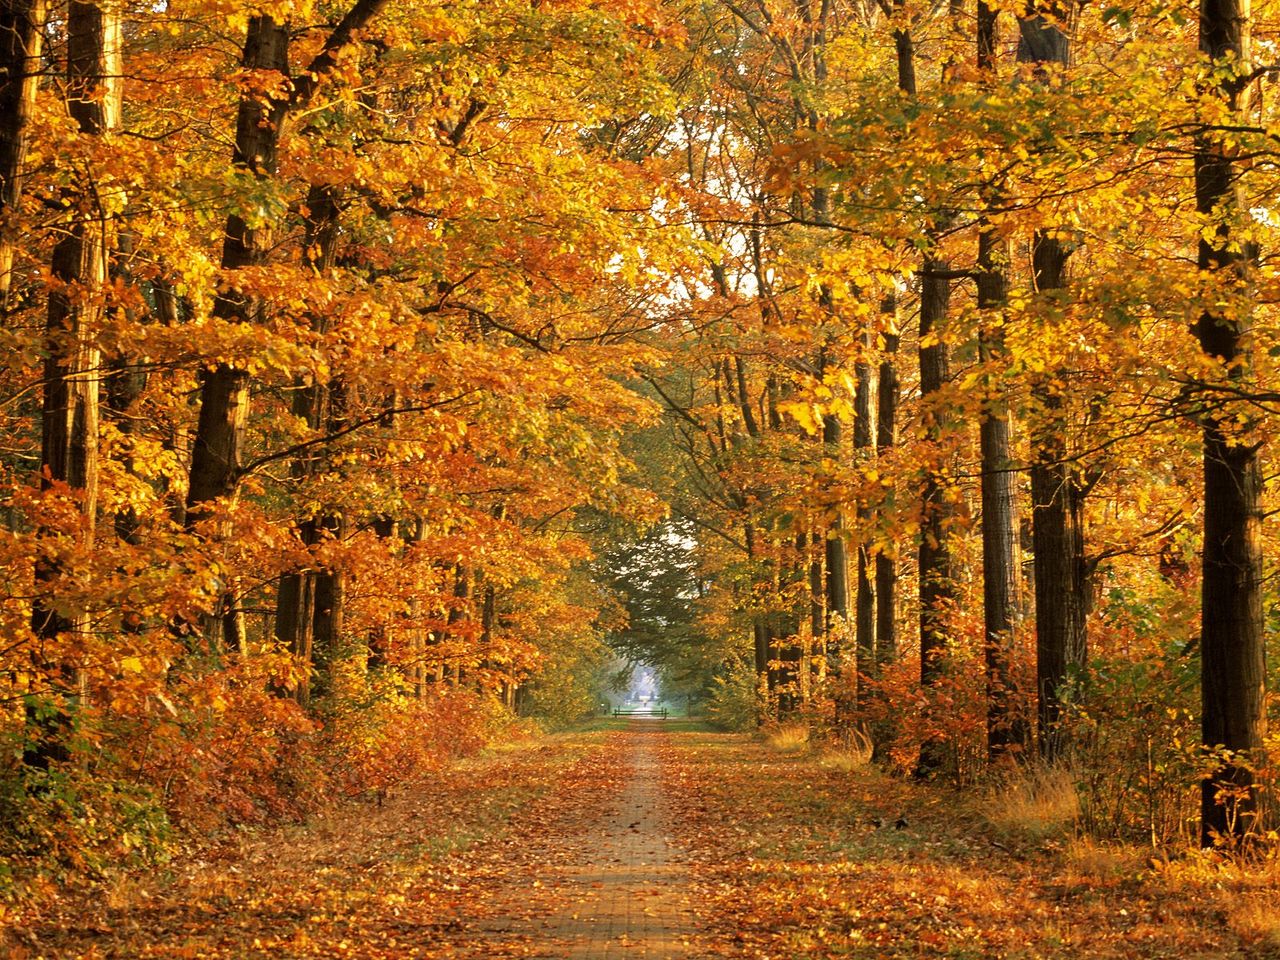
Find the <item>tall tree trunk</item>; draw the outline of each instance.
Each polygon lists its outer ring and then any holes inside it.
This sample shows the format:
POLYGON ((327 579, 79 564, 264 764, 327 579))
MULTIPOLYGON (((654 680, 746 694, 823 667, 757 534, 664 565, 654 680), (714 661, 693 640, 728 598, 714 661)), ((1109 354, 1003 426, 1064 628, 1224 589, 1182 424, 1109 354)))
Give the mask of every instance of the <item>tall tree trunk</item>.
MULTIPOLYGON (((858 674, 858 705, 860 709, 867 706, 869 685, 865 682, 876 674, 875 597, 872 575, 874 563, 868 544, 872 513, 865 496, 858 508, 859 540, 856 550, 855 642, 858 674)), ((858 356, 855 362, 856 387, 853 444, 858 462, 863 465, 873 456, 875 427, 874 405, 873 401, 876 391, 875 377, 870 359, 871 343, 870 331, 864 329, 858 339, 858 356)))
POLYGON ((24 169, 29 141, 28 126, 37 91, 41 65, 41 52, 46 12, 46 0, 1 0, 0 5, 0 317, 7 310, 12 278, 14 247, 18 236, 16 222, 21 201, 24 169))
MULTIPOLYGON (((768 608, 760 609, 762 597, 767 591, 771 580, 769 558, 763 555, 755 521, 748 515, 744 521, 744 535, 749 565, 753 572, 751 603, 755 609, 752 626, 753 654, 757 679, 764 692, 766 701, 771 703, 777 684, 777 671, 771 666, 774 644, 774 629, 768 608)), ((723 376, 725 394, 737 408, 742 420, 742 430, 753 440, 760 439, 761 429, 752 409, 747 388, 747 370, 743 359, 735 356, 732 371, 727 358, 717 365, 717 374, 723 376)), ((737 442, 741 442, 741 431, 735 431, 737 442)), ((768 493, 762 490, 757 498, 762 500, 768 493)), ((767 709, 761 711, 761 720, 767 715, 767 709)), ((748 510, 744 501, 744 513, 748 510)))
MULTIPOLYGON (((1087 664, 1087 563, 1084 551, 1084 489, 1078 467, 1070 463, 1061 383, 1067 372, 1056 370, 1054 375, 1035 379, 1031 390, 1043 414, 1032 440, 1031 484, 1033 504, 1032 523, 1036 625, 1036 657, 1039 749, 1042 756, 1053 760, 1062 754, 1065 744, 1061 727, 1062 692, 1072 674, 1080 675, 1087 664)), ((1036 65, 1053 64, 1066 68, 1070 58, 1070 31, 1077 5, 1056 0, 1047 3, 1029 0, 1026 16, 1020 18, 1019 62, 1036 65)), ((1043 296, 1065 288, 1065 269, 1069 254, 1060 239, 1048 232, 1038 230, 1033 239, 1033 271, 1036 290, 1043 296)))
MULTIPOLYGON (((1261 496, 1263 484, 1258 441, 1241 436, 1231 408, 1224 414, 1210 395, 1204 419, 1204 529, 1202 599, 1202 734, 1205 748, 1229 751, 1202 787, 1201 840, 1207 847, 1219 836, 1242 835, 1251 825, 1257 803, 1252 766, 1260 760, 1266 731, 1264 638, 1262 609, 1261 496)), ((1242 169, 1233 146, 1211 128, 1196 138, 1194 164, 1197 211, 1213 228, 1200 231, 1198 265, 1208 283, 1221 284, 1231 292, 1214 294, 1193 328, 1205 354, 1222 363, 1230 388, 1247 391, 1252 375, 1248 286, 1258 251, 1237 233, 1237 223, 1249 217, 1237 185, 1242 169), (1215 305, 1229 299, 1234 303, 1224 309, 1215 305)), ((1247 113, 1250 87, 1250 0, 1200 0, 1199 47, 1216 69, 1205 91, 1220 98, 1235 115, 1247 113)))
MULTIPOLYGON (((312 660, 315 693, 322 694, 330 689, 331 667, 334 662, 352 655, 353 651, 348 647, 344 638, 347 588, 346 573, 340 566, 321 566, 314 574, 314 608, 312 660)), ((343 379, 335 378, 328 387, 325 427, 331 435, 340 431, 347 425, 348 400, 343 379)), ((348 516, 342 506, 329 503, 318 518, 319 539, 340 542, 347 538, 349 526, 348 516)))
MULTIPOLYGON (((984 402, 980 425, 985 658, 988 706, 987 735, 989 753, 993 759, 1025 743, 1026 731, 1013 709, 1013 686, 1010 663, 1020 614, 1016 477, 1013 467, 1010 418, 1000 385, 992 385, 984 402)), ((1008 246, 985 219, 979 225, 977 304, 981 314, 979 341, 982 362, 991 369, 1005 354, 1002 324, 992 316, 1003 308, 1007 299, 1008 246)), ((997 38, 997 13, 985 2, 978 3, 978 67, 989 76, 994 75, 997 38)), ((987 203, 995 199, 996 189, 990 189, 987 203)), ((1000 378, 992 372, 989 377, 993 384, 1000 378)))
MULTIPOLYGON (((844 525, 839 513, 831 522, 825 538, 825 581, 826 615, 829 622, 838 618, 843 623, 848 617, 849 593, 847 551, 843 533, 844 525)), ((843 428, 840 420, 836 415, 828 414, 823 417, 823 433, 824 455, 834 463, 839 463, 841 457, 843 428)), ((833 648, 832 640, 828 640, 828 656, 829 666, 834 664, 838 674, 838 664, 842 651, 833 648)), ((829 632, 829 628, 824 626, 824 632, 829 632)))
MULTIPOLYGON (((849 608, 849 574, 843 503, 830 504, 831 518, 824 535, 824 555, 818 565, 825 567, 825 584, 823 595, 825 610, 819 630, 815 620, 814 639, 822 638, 822 649, 828 675, 836 681, 835 718, 838 726, 845 724, 853 704, 838 682, 845 668, 843 660, 847 652, 841 649, 841 640, 846 637, 849 608), (834 636, 832 629, 838 622, 840 630, 834 636)), ((838 414, 827 412, 822 417, 822 458, 834 467, 842 463, 843 424, 838 414)), ((825 7, 820 16, 819 28, 814 35, 814 79, 820 84, 827 80, 825 17, 825 7)), ((831 226, 830 193, 824 185, 814 188, 811 204, 815 222, 826 227, 831 226)), ((824 283, 819 290, 819 304, 824 314, 830 318, 835 311, 831 287, 824 283)), ((829 335, 818 355, 819 376, 826 375, 829 335)), ((812 13, 806 9, 806 20, 813 22, 812 13)), ((826 165, 819 160, 816 173, 826 165)))
POLYGON ((824 562, 825 538, 821 532, 821 523, 815 516, 809 523, 808 563, 811 651, 815 653, 821 652, 825 658, 826 649, 824 641, 827 631, 826 605, 825 600, 824 562))
MULTIPOLYGON (((900 340, 897 319, 897 298, 891 295, 885 302, 886 325, 883 334, 883 356, 879 367, 876 440, 877 458, 882 459, 888 456, 897 443, 897 411, 899 399, 899 383, 896 361, 900 340)), ((876 636, 876 670, 897 659, 897 565, 896 554, 892 546, 880 550, 875 556, 876 636)))
MULTIPOLYGON (((108 414, 125 443, 121 466, 136 482, 143 483, 138 474, 135 453, 136 434, 142 418, 134 408, 147 388, 148 376, 144 366, 125 356, 115 356, 109 363, 103 393, 108 414)), ((134 282, 129 269, 129 261, 134 252, 134 238, 128 230, 121 229, 116 238, 114 255, 109 268, 110 282, 127 286, 134 282)), ((117 507, 114 518, 114 533, 121 542, 136 546, 142 543, 142 526, 136 507, 130 502, 117 507)), ((120 610, 121 630, 139 635, 144 629, 144 616, 136 609, 125 607, 120 610)))
MULTIPOLYGON (((920 683, 925 690, 938 686, 944 678, 949 641, 946 614, 956 595, 950 540, 955 505, 940 446, 950 426, 938 395, 951 382, 950 351, 942 327, 949 313, 951 282, 946 276, 950 264, 935 256, 925 256, 920 273, 920 300, 918 357, 924 438, 936 460, 925 471, 921 494, 921 531, 918 552, 920 683)), ((894 32, 899 89, 910 99, 917 95, 913 37, 907 23, 900 23, 894 32)), ((931 737, 922 743, 915 771, 917 777, 931 777, 946 765, 946 744, 931 737)), ((952 0, 948 17, 952 31, 958 30, 959 0, 952 0)), ((896 0, 895 8, 900 15, 906 8, 905 0, 896 0)), ((944 81, 951 75, 950 65, 943 67, 944 81)))
POLYGON ((793 611, 789 606, 789 586, 793 577, 795 567, 790 557, 791 546, 786 541, 784 532, 775 529, 770 538, 771 556, 767 563, 770 574, 770 597, 766 625, 769 648, 769 690, 775 697, 778 718, 784 717, 798 709, 798 659, 796 641, 797 625, 793 611))
MULTIPOLYGON (((136 461, 133 455, 131 440, 136 432, 139 419, 132 409, 147 388, 148 376, 144 368, 127 357, 119 356, 110 360, 109 373, 104 382, 105 403, 110 415, 122 437, 127 438, 123 466, 128 474, 137 477, 136 461)), ((127 285, 133 283, 127 264, 134 251, 134 239, 128 231, 120 230, 116 239, 115 252, 109 271, 112 282, 127 285)), ((121 541, 136 545, 141 542, 140 523, 136 508, 129 503, 117 509, 114 519, 115 534, 121 541)))
MULTIPOLYGON (((311 678, 312 652, 314 641, 315 597, 315 577, 310 569, 292 571, 283 575, 278 589, 275 616, 275 636, 298 662, 301 669, 301 677, 297 687, 291 693, 298 702, 304 706, 310 703, 312 689, 311 678)), ((307 518, 299 524, 298 536, 300 541, 309 548, 318 541, 318 533, 314 518, 307 518)), ((285 696, 290 691, 280 691, 285 696)))
MULTIPOLYGON (((282 575, 276 610, 275 636, 301 662, 304 679, 294 694, 303 705, 310 701, 315 634, 319 610, 317 602, 318 581, 326 575, 308 567, 282 575)), ((309 190, 306 203, 307 215, 303 241, 303 264, 318 275, 329 271, 335 262, 340 208, 340 189, 326 185, 313 185, 309 190)), ((313 435, 334 426, 335 412, 329 383, 295 381, 290 412, 305 423, 313 435)), ((302 484, 321 468, 321 459, 312 446, 293 459, 290 465, 291 479, 302 484)), ((326 521, 323 517, 306 516, 299 523, 299 539, 309 548, 317 544, 326 521)), ((329 320, 322 314, 310 318, 313 332, 324 334, 329 320)))
MULTIPOLYGON (((238 482, 248 416, 250 379, 248 369, 222 361, 203 377, 188 489, 186 524, 190 530, 210 519, 217 500, 232 494, 238 482)), ((284 95, 260 91, 245 95, 239 103, 232 165, 265 180, 275 175, 280 131, 289 104, 284 95)), ((289 32, 287 26, 263 14, 250 19, 241 66, 260 75, 278 74, 280 88, 287 87, 289 32)), ((234 271, 264 263, 274 240, 270 226, 253 227, 237 212, 226 220, 221 261, 223 271, 234 271)), ((231 285, 216 299, 212 314, 222 321, 245 323, 257 321, 261 306, 231 285)), ((206 642, 212 651, 239 645, 240 638, 233 635, 235 620, 226 616, 235 606, 229 592, 223 595, 217 613, 205 621, 206 642)), ((276 81, 263 82, 267 89, 277 89, 276 81)), ((216 536, 226 536, 227 530, 217 530, 216 536)))
MULTIPOLYGON (((289 114, 308 105, 323 77, 333 69, 342 50, 354 44, 356 35, 381 11, 387 0, 357 0, 327 39, 320 52, 298 77, 289 79, 289 26, 263 14, 250 19, 241 63, 249 75, 262 77, 262 89, 248 90, 239 103, 232 166, 264 180, 275 176, 281 129, 289 114)), ((217 499, 232 496, 239 482, 250 399, 250 378, 247 369, 223 361, 204 377, 190 473, 187 521, 190 530, 210 519, 217 499)), ((252 226, 237 212, 226 220, 221 266, 225 273, 265 263, 273 242, 271 225, 252 226)), ((213 315, 223 321, 243 323, 261 322, 262 305, 234 287, 234 277, 229 277, 229 289, 215 300, 213 315)), ((242 639, 228 635, 226 625, 236 621, 225 617, 210 620, 207 642, 215 651, 242 639)))
MULTIPOLYGON (((950 540, 955 504, 940 447, 948 428, 945 412, 937 395, 950 383, 950 351, 940 329, 948 314, 952 282, 944 277, 949 264, 928 256, 922 264, 919 362, 924 435, 937 461, 926 469, 921 497, 921 532, 918 556, 920 627, 920 682, 925 689, 938 686, 944 680, 949 639, 946 615, 956 595, 950 540)), ((929 777, 945 766, 945 744, 934 738, 922 743, 916 770, 917 776, 929 777)))
POLYGON ((767 613, 759 609, 760 599, 759 595, 760 575, 755 572, 761 562, 757 532, 753 522, 748 518, 744 523, 744 538, 747 549, 748 565, 753 572, 749 602, 753 610, 752 625, 753 660, 758 686, 763 687, 767 699, 772 692, 773 675, 769 668, 770 654, 770 642, 767 613))
MULTIPOLYGON (((312 662, 313 668, 313 690, 316 695, 321 695, 328 691, 331 665, 349 654, 344 645, 346 585, 344 572, 340 568, 328 567, 317 571, 315 576, 312 662)), ((346 518, 340 511, 325 512, 321 519, 321 537, 341 541, 346 535, 346 518)))
MULTIPOLYGON (((103 309, 100 299, 108 272, 111 214, 96 203, 97 192, 85 183, 65 234, 55 247, 51 263, 55 284, 49 295, 42 409, 41 487, 47 491, 64 484, 84 518, 77 535, 79 548, 92 548, 97 508, 100 365, 98 338, 103 309)), ((56 534, 48 544, 41 543, 36 559, 32 625, 37 645, 32 657, 35 676, 48 678, 54 702, 43 709, 34 705, 27 709, 33 732, 25 760, 30 766, 43 768, 69 757, 67 741, 79 679, 76 660, 61 649, 67 635, 87 630, 86 617, 58 603, 58 582, 63 574, 56 534)), ((82 136, 108 136, 119 124, 121 63, 119 8, 113 4, 96 5, 72 0, 67 11, 67 107, 82 136)))

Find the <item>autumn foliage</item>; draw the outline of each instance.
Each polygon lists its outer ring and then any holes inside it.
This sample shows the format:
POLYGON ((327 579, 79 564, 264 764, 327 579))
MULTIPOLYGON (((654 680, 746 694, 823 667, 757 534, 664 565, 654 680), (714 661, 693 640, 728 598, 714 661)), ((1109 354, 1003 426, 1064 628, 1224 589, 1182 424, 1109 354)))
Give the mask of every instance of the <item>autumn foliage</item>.
POLYGON ((9 872, 65 876, 166 853, 173 836, 299 816, 334 798, 373 798, 496 739, 520 713, 567 721, 594 711, 622 661, 653 663, 667 691, 729 726, 794 724, 837 743, 863 738, 899 774, 972 787, 1031 761, 1070 771, 1085 827, 1101 835, 1236 846, 1272 836, 1271 634, 1274 485, 1263 467, 1277 417, 1275 67, 1252 63, 1276 44, 1280 10, 1262 1, 1249 16, 1154 4, 570 1, 12 2, 0 9, 0 492, 0 799, 9 872))

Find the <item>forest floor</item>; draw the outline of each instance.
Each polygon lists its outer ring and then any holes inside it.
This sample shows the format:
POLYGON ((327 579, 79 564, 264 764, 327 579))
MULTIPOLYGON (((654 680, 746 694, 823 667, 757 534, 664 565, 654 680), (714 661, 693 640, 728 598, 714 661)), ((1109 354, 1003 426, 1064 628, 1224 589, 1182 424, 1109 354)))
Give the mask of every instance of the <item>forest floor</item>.
POLYGON ((1063 837, 1033 840, 980 817, 974 798, 894 781, 870 770, 847 770, 807 751, 780 752, 750 737, 706 732, 682 722, 632 721, 543 739, 469 760, 378 806, 348 805, 306 825, 237 834, 188 861, 42 906, 3 932, 0 949, 12 958, 368 958, 570 958, 580 960, 639 958, 873 958, 1280 957, 1280 871, 1201 861, 1154 862, 1140 851, 1063 837))

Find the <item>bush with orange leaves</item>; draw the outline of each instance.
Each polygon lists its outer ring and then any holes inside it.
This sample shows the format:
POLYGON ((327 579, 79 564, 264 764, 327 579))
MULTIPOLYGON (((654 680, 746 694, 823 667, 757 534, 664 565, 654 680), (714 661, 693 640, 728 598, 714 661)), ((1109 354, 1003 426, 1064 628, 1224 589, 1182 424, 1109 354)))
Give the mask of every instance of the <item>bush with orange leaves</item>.
MULTIPOLYGON (((950 640, 935 685, 921 686, 919 651, 883 666, 879 677, 861 679, 866 689, 861 713, 863 721, 875 732, 880 751, 897 771, 910 774, 916 770, 923 745, 928 744, 942 764, 933 774, 949 777, 959 786, 974 783, 987 767, 987 729, 988 697, 983 638, 984 632, 980 605, 955 606, 943 612, 950 640)), ((1011 721, 1030 735, 1034 730, 1034 651, 1021 639, 1009 649, 1011 691, 1007 692, 1011 721)))
POLYGON ((368 668, 362 657, 334 663, 329 684, 305 711, 290 694, 297 686, 297 660, 277 647, 221 656, 216 664, 187 656, 178 667, 162 661, 128 664, 131 695, 96 695, 93 690, 75 706, 75 734, 71 760, 43 773, 22 767, 21 727, 15 723, 0 734, 5 740, 0 773, 0 897, 32 889, 32 883, 94 880, 125 866, 167 859, 176 842, 204 842, 229 826, 295 820, 338 798, 383 798, 391 788, 486 746, 512 722, 509 713, 493 697, 465 688, 434 688, 426 698, 415 697, 396 673, 368 668))
POLYGON ((510 714, 493 698, 465 688, 443 686, 431 689, 425 697, 414 696, 397 674, 367 670, 359 659, 333 665, 332 687, 316 707, 323 725, 315 744, 316 757, 323 762, 328 789, 335 795, 351 797, 372 796, 382 799, 392 787, 485 747, 510 723, 510 714))

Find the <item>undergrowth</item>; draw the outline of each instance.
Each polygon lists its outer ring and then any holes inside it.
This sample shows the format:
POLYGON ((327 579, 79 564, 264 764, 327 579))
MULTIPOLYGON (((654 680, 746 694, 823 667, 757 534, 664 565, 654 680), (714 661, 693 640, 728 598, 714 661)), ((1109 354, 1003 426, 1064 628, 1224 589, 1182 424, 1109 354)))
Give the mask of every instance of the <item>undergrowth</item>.
POLYGON ((273 687, 269 662, 260 657, 232 668, 175 677, 163 702, 153 697, 126 705, 89 699, 78 711, 71 759, 44 771, 24 766, 20 725, 6 732, 0 771, 0 901, 39 895, 53 885, 91 885, 145 865, 163 864, 180 848, 199 847, 234 826, 298 821, 337 801, 383 800, 389 791, 514 733, 513 718, 495 699, 461 688, 440 688, 424 699, 416 698, 395 675, 354 663, 334 664, 330 688, 312 702, 311 713, 273 687))

